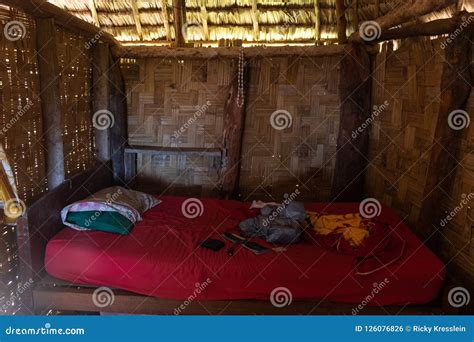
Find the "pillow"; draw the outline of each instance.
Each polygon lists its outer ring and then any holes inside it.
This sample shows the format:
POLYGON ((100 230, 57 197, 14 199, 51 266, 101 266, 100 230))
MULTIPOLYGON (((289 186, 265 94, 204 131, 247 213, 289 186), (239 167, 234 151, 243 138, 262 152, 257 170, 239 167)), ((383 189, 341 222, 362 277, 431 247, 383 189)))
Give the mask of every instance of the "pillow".
POLYGON ((132 221, 128 220, 125 216, 117 212, 107 211, 83 211, 81 212, 69 212, 66 219, 68 223, 95 230, 126 235, 130 232, 134 225, 132 221))
POLYGON ((150 195, 142 192, 127 189, 119 186, 115 186, 101 190, 83 200, 78 201, 67 206, 61 211, 61 217, 64 224, 69 227, 79 230, 99 230, 110 229, 111 226, 117 225, 120 232, 125 232, 125 227, 129 227, 129 224, 121 219, 117 219, 118 215, 123 216, 126 220, 130 221, 132 226, 137 222, 142 220, 142 214, 151 208, 159 204, 161 201, 150 195), (71 215, 71 213, 82 213, 87 212, 84 216, 71 215), (97 216, 99 223, 91 218, 96 216, 97 216), (109 228, 100 229, 100 227, 107 227, 109 228))

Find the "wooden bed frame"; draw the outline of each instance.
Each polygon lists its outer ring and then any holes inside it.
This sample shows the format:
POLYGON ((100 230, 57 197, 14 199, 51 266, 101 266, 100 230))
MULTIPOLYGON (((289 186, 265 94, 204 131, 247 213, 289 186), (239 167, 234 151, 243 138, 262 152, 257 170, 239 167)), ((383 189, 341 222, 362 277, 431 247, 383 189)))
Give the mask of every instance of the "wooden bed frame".
MULTIPOLYGON (((50 277, 44 270, 44 260, 46 244, 53 236, 63 228, 59 213, 64 206, 87 196, 114 183, 110 164, 100 164, 90 170, 80 173, 46 194, 28 208, 26 214, 18 220, 17 228, 20 262, 20 281, 25 283, 32 279, 33 283, 24 293, 23 303, 29 310, 24 314, 43 314, 50 310, 59 310, 81 312, 108 312, 138 314, 174 314, 176 308, 183 304, 184 300, 171 300, 145 296, 113 288, 114 300, 110 306, 100 308, 93 304, 93 293, 98 287, 74 284, 50 277)), ((286 315, 291 314, 350 314, 357 305, 315 301, 296 301, 282 308, 274 307, 269 301, 247 300, 238 300, 234 301, 191 301, 180 314, 223 314, 227 315, 254 314, 286 315)), ((381 307, 367 306, 359 314, 438 314, 457 313, 441 299, 446 297, 446 292, 442 291, 442 297, 426 306, 387 306, 381 307)))

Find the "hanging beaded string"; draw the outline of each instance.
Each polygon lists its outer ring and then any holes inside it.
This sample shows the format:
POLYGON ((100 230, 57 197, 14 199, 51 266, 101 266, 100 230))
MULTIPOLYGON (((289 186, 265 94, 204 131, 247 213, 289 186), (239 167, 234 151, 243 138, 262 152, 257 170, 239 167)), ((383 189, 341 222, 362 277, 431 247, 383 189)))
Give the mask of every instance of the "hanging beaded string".
POLYGON ((238 107, 242 107, 244 103, 244 54, 243 45, 242 47, 241 45, 240 50, 238 65, 238 82, 237 99, 237 103, 238 107))

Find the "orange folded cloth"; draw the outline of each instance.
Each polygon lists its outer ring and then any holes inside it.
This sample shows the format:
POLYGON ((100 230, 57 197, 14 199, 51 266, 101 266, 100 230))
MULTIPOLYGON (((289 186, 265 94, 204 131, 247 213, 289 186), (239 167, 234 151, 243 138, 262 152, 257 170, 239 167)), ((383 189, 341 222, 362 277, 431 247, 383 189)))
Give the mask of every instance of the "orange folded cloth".
POLYGON ((345 240, 348 241, 351 246, 355 247, 359 247, 362 243, 370 234, 370 224, 365 222, 358 213, 335 215, 326 215, 313 212, 308 212, 308 215, 311 222, 316 233, 321 235, 338 234, 342 235, 345 240))

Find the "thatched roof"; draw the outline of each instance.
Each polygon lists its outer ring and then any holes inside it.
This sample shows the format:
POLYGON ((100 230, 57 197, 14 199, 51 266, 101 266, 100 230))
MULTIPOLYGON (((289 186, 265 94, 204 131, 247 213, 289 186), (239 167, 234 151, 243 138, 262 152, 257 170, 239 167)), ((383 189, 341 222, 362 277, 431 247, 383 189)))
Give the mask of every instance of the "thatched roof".
MULTIPOLYGON (((317 41, 333 41, 337 38, 335 0, 185 0, 185 35, 188 42, 197 45, 216 45, 226 39, 233 40, 239 39, 248 44, 291 43, 313 43, 317 41)), ((88 22, 98 26, 110 33, 123 43, 145 44, 170 44, 175 36, 172 0, 48 0, 52 3, 88 22), (163 3, 167 9, 163 11, 163 3)), ((345 0, 348 35, 355 30, 355 23, 374 19, 387 13, 404 1, 396 0, 345 0)))

